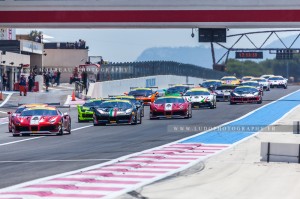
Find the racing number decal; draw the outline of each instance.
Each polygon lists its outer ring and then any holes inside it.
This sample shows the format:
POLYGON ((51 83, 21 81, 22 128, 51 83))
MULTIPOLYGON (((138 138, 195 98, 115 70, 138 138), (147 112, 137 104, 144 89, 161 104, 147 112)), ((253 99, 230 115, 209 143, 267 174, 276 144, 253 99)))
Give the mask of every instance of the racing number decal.
POLYGON ((32 118, 30 122, 30 125, 38 125, 39 123, 40 117, 39 116, 36 116, 32 117, 32 118))
POLYGON ((172 105, 174 104, 170 103, 166 103, 165 106, 165 111, 172 111, 172 105))

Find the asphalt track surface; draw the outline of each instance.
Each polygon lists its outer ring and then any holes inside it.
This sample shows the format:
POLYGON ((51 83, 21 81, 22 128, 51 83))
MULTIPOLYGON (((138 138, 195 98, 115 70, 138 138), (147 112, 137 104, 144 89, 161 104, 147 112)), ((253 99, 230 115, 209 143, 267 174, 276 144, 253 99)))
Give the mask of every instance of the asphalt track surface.
MULTIPOLYGON (((103 126, 95 127, 90 123, 77 123, 77 110, 74 108, 70 109, 61 109, 62 112, 70 112, 72 119, 72 129, 74 129, 71 135, 57 136, 44 136, 14 137, 7 131, 7 124, 0 125, 0 188, 1 188, 36 179, 74 170, 90 166, 136 152, 162 145, 168 143, 193 135, 193 133, 175 133, 167 131, 168 125, 187 125, 210 126, 216 126, 235 119, 261 106, 271 102, 296 90, 300 89, 300 86, 289 86, 289 89, 273 89, 269 92, 265 92, 263 104, 251 104, 231 105, 227 102, 221 102, 217 103, 217 109, 207 109, 193 110, 193 118, 187 119, 149 120, 149 110, 147 106, 145 112, 145 116, 141 125, 135 125, 103 126)), ((7 111, 5 108, 0 111, 7 111)))

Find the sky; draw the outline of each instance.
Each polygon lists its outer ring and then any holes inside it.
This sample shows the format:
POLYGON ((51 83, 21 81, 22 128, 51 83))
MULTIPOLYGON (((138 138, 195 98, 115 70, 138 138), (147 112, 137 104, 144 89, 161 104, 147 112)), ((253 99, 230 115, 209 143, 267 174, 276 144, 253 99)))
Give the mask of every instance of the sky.
MULTIPOLYGON (((211 45, 200 43, 198 41, 198 33, 197 28, 193 30, 195 37, 191 38, 192 29, 37 29, 38 31, 42 31, 44 35, 51 37, 51 38, 46 39, 51 42, 74 42, 82 39, 86 41, 86 45, 89 46, 89 56, 102 56, 106 60, 113 62, 128 62, 135 61, 140 54, 146 49, 154 47, 193 47, 201 45, 208 48, 211 45)), ((235 34, 244 32, 248 32, 266 30, 271 30, 269 29, 231 29, 227 31, 227 35, 235 34)), ((267 36, 266 34, 258 36, 258 35, 253 36, 258 44, 262 43, 267 36)), ((17 29, 17 34, 28 34, 32 29, 17 29)), ((248 41, 244 40, 238 45, 245 46, 250 45, 248 41)), ((290 33, 280 33, 280 36, 288 36, 295 33, 288 32, 290 33)), ((270 43, 278 38, 274 36, 267 42, 270 43)), ((229 41, 226 45, 230 45, 233 41, 229 41)))

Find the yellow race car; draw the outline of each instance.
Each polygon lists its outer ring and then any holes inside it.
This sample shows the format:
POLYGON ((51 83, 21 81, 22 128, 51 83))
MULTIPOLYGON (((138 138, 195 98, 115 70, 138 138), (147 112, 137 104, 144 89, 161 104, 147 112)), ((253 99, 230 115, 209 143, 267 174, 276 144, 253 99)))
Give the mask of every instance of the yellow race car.
POLYGON ((236 85, 240 84, 240 80, 235 77, 236 76, 223 76, 225 77, 221 78, 222 84, 225 84, 236 85))

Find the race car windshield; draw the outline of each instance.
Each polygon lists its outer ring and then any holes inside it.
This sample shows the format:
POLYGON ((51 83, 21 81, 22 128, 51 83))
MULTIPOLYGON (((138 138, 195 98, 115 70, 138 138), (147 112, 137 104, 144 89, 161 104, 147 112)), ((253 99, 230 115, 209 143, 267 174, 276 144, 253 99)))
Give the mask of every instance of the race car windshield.
POLYGON ((252 79, 252 81, 263 82, 267 82, 267 80, 265 79, 252 79))
POLYGON ((284 80, 284 78, 278 77, 271 77, 273 78, 269 78, 269 80, 284 80))
POLYGON ((241 84, 244 86, 252 86, 257 87, 260 85, 258 83, 254 82, 246 82, 241 84))
POLYGON ((158 104, 173 103, 183 103, 185 102, 183 98, 160 98, 162 99, 158 99, 153 103, 158 104))
POLYGON ((22 108, 18 108, 15 113, 20 113, 26 108, 24 107, 20 107, 22 108))
POLYGON ((187 89, 188 91, 188 87, 180 86, 176 86, 178 87, 174 87, 167 89, 167 91, 166 92, 170 94, 177 93, 181 93, 182 91, 182 93, 186 92, 187 89))
POLYGON ((236 78, 232 77, 228 78, 230 77, 226 78, 223 78, 221 79, 226 81, 227 80, 238 80, 236 78))
POLYGON ((130 103, 126 102, 106 102, 102 103, 99 107, 100 108, 118 108, 122 110, 126 110, 132 108, 132 105, 130 103))
POLYGON ((205 95, 210 95, 210 92, 206 91, 189 91, 185 93, 184 96, 190 96, 205 95))
POLYGON ((37 109, 35 110, 24 110, 21 114, 21 116, 53 116, 58 115, 58 112, 55 110, 41 109, 37 109))
POLYGON ((150 90, 133 90, 135 91, 130 91, 128 94, 128 95, 133 96, 148 96, 152 95, 152 91, 150 90))
POLYGON ((247 81, 251 79, 252 78, 242 78, 242 80, 247 81))
POLYGON ((202 83, 202 87, 208 88, 212 86, 215 86, 213 87, 218 86, 222 84, 223 83, 219 82, 214 81, 216 82, 210 81, 212 82, 206 82, 202 83))
POLYGON ((215 89, 217 90, 232 90, 236 87, 235 86, 231 86, 225 85, 224 86, 220 86, 215 89))
POLYGON ((235 88, 233 92, 238 93, 253 93, 260 92, 255 88, 248 87, 246 88, 235 88))
POLYGON ((99 101, 101 100, 97 101, 90 101, 83 104, 84 107, 91 107, 98 106, 104 101, 99 101))

